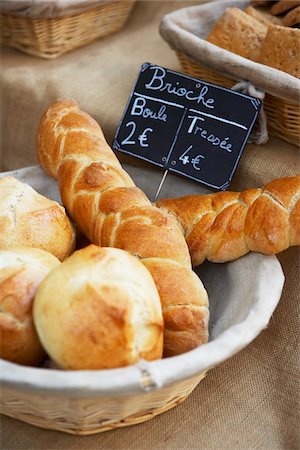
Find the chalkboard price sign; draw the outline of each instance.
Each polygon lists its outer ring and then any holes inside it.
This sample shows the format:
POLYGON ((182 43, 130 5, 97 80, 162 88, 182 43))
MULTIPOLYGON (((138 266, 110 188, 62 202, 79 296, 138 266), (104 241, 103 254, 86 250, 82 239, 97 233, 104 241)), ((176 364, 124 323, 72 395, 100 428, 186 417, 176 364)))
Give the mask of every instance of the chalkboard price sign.
POLYGON ((114 149, 134 156, 150 162, 163 168, 203 183, 213 188, 224 190, 228 187, 237 166, 250 133, 260 110, 261 102, 256 98, 205 82, 156 65, 145 63, 142 67, 118 128, 113 144, 114 149))

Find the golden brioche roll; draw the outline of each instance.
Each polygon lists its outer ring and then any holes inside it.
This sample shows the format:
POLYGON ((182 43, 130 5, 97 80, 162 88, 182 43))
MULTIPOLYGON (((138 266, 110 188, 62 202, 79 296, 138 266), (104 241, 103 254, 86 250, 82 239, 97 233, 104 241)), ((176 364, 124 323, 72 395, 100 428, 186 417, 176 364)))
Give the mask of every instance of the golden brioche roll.
POLYGON ((101 248, 94 245, 89 246, 75 252, 50 274, 39 287, 34 304, 34 320, 40 340, 50 356, 60 367, 67 369, 105 369, 130 365, 142 358, 148 360, 161 358, 163 347, 163 323, 160 299, 154 282, 148 271, 137 258, 122 250, 111 248, 101 248))
POLYGON ((23 183, 16 179, 8 176, 0 179, 0 249, 5 249, 19 246, 40 248, 51 253, 60 260, 64 259, 73 251, 75 244, 75 230, 63 207, 56 202, 49 199, 39 194, 27 184, 23 183))
POLYGON ((52 269, 60 264, 57 258, 47 252, 33 248, 15 248, 17 249, 0 250, 0 354, 1 358, 24 365, 37 365, 45 357, 45 352, 40 343, 33 323, 32 314, 32 305, 37 287, 43 279, 52 269))

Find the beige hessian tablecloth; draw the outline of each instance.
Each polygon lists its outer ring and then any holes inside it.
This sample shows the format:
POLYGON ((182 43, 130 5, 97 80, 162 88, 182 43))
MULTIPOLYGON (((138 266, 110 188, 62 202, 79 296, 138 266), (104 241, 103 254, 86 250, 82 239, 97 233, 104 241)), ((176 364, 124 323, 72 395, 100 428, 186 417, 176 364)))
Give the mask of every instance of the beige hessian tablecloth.
MULTIPOLYGON (((144 424, 88 437, 77 437, 36 428, 6 417, 1 419, 1 449, 51 450, 58 449, 99 450, 201 449, 226 450, 252 449, 271 450, 300 448, 299 433, 299 363, 300 349, 299 252, 295 247, 279 255, 286 279, 283 295, 269 326, 248 348, 210 372, 185 402, 174 409, 144 424)), ((46 61, 26 56, 13 50, 3 49, 2 54, 1 137, 2 141, 0 159, 1 171, 35 164, 34 143, 38 118, 48 103, 59 97, 71 96, 78 100, 81 106, 98 120, 110 141, 114 133, 140 65, 146 61, 163 65, 176 70, 179 66, 175 56, 159 36, 158 26, 161 15, 192 3, 180 1, 166 2, 153 1, 138 3, 126 28, 121 32, 53 61, 46 61)), ((260 147, 248 145, 232 184, 233 190, 261 186, 270 179, 299 172, 299 152, 297 148, 272 137, 268 144, 260 147)))

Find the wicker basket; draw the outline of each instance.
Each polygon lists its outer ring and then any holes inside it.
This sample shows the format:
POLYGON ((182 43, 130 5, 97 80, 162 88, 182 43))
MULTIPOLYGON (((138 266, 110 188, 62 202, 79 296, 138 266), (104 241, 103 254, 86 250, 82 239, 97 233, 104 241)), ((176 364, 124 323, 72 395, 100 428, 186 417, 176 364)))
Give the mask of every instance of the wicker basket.
MULTIPOLYGON (((300 141, 300 109, 299 105, 290 103, 279 98, 266 93, 264 104, 264 108, 267 116, 269 133, 295 145, 299 145, 300 141)), ((228 88, 231 88, 235 84, 235 80, 226 77, 213 70, 193 61, 182 52, 176 52, 178 58, 184 72, 191 76, 228 88)))
POLYGON ((97 397, 97 395, 82 398, 77 396, 69 397, 53 392, 51 394, 6 387, 1 388, 1 412, 6 415, 40 427, 78 435, 89 435, 144 422, 153 418, 157 415, 165 412, 183 402, 204 377, 204 373, 192 378, 155 391, 139 395, 121 396, 105 396, 97 397))
POLYGON ((5 14, 1 13, 1 39, 4 44, 15 48, 31 55, 49 59, 55 58, 78 47, 82 46, 108 34, 118 31, 123 27, 134 5, 135 0, 120 0, 104 4, 79 14, 64 17, 47 19, 41 18, 32 18, 5 14))
MULTIPOLYGON (((210 263, 202 264, 195 271, 208 290, 210 301, 210 342, 181 355, 154 361, 142 361, 127 367, 108 370, 74 371, 26 367, 0 359, 0 372, 1 394, 0 398, 1 412, 12 417, 37 426, 79 435, 86 435, 144 422, 176 406, 189 395, 209 370, 232 356, 249 344, 268 324, 280 298, 284 281, 284 276, 280 265, 276 257, 250 253, 244 257, 229 263, 218 265, 210 263)), ((0 177, 10 175, 30 184, 39 192, 55 200, 59 200, 58 186, 54 180, 43 173, 42 169, 37 166, 0 174, 0 177)), ((142 174, 141 179, 146 180, 153 172, 146 168, 124 165, 134 179, 142 174)), ((173 195, 179 195, 188 181, 179 178, 172 188, 173 195)))

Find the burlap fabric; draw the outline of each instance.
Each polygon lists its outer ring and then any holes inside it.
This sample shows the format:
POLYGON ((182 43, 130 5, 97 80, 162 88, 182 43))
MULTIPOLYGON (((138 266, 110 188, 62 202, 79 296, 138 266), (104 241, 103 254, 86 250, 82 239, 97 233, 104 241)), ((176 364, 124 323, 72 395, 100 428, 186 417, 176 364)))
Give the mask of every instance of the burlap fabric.
MULTIPOLYGON (((300 320, 299 291, 299 252, 295 247, 279 255, 286 279, 282 297, 269 326, 251 345, 231 359, 209 372, 206 378, 183 404, 147 423, 90 437, 77 437, 39 429, 5 417, 1 418, 1 448, 6 450, 37 449, 140 450, 161 449, 264 450, 299 449, 299 391, 300 320)), ((182 7, 196 4, 192 2, 152 2, 138 3, 127 26, 122 32, 62 57, 53 62, 36 59, 8 49, 2 50, 1 141, 1 170, 7 170, 35 164, 34 142, 38 118, 48 103, 59 97, 72 96, 101 123, 110 142, 111 141, 140 65, 146 61, 163 65, 178 71, 179 66, 174 55, 158 34, 158 26, 162 15, 182 7)), ((263 146, 248 145, 232 184, 232 189, 241 189, 262 185, 270 179, 299 172, 299 149, 271 136, 269 143, 263 146)))

